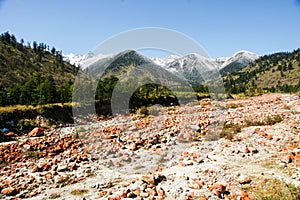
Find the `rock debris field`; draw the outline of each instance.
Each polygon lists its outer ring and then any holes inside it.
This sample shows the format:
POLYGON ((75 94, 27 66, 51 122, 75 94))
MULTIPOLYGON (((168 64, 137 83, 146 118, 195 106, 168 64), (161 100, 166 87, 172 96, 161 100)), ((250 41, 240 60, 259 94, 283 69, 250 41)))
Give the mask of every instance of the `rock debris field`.
MULTIPOLYGON (((30 133, 21 137, 16 137, 13 141, 0 144, 0 199, 106 199, 110 200, 123 199, 231 199, 258 199, 278 194, 278 189, 289 199, 300 199, 300 96, 288 94, 266 94, 261 96, 242 99, 224 100, 224 107, 220 104, 206 99, 178 107, 158 108, 152 107, 152 114, 148 116, 142 116, 135 114, 128 116, 119 115, 109 119, 99 119, 92 123, 50 130, 35 129, 30 133)), ((14 133, 8 133, 7 137, 15 137, 14 133)))

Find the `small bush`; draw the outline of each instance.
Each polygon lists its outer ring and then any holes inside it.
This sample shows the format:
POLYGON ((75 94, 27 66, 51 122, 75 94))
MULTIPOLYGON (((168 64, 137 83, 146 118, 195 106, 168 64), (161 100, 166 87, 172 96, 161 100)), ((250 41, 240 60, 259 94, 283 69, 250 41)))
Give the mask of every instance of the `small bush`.
POLYGON ((39 158, 40 154, 40 152, 39 151, 27 150, 25 153, 26 158, 39 158))
POLYGON ((225 138, 231 140, 233 139, 234 135, 235 135, 240 132, 241 132, 241 125, 237 124, 225 124, 222 131, 220 135, 221 138, 225 138))
POLYGON ((271 116, 267 116, 267 118, 262 121, 254 121, 256 120, 245 119, 245 122, 247 126, 260 126, 273 125, 282 121, 283 121, 282 117, 279 115, 277 114, 272 117, 271 116))
POLYGON ((136 113, 140 115, 147 116, 149 115, 149 111, 146 106, 142 106, 142 107, 138 109, 136 113))
POLYGON ((272 117, 268 116, 266 121, 267 125, 273 125, 277 123, 279 123, 284 120, 282 118, 281 116, 277 114, 278 115, 276 115, 272 117))

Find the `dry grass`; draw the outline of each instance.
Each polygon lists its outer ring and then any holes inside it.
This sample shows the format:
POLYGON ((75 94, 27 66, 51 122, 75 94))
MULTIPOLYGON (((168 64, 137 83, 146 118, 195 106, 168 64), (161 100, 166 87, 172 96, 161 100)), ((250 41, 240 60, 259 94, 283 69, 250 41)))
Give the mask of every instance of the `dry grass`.
POLYGON ((55 104, 50 104, 34 106, 30 105, 29 106, 23 105, 16 105, 10 106, 0 107, 0 113, 4 113, 4 112, 8 113, 13 112, 16 110, 22 111, 31 110, 38 110, 42 108, 51 108, 53 106, 57 106, 61 107, 66 106, 73 106, 73 103, 63 103, 65 104, 59 103, 53 103, 55 104))
POLYGON ((255 120, 245 119, 246 125, 249 126, 260 126, 273 125, 282 121, 283 121, 282 117, 281 116, 277 114, 278 115, 271 116, 273 117, 269 116, 263 120, 255 120))
POLYGON ((56 199, 61 197, 62 196, 58 193, 53 193, 49 195, 49 199, 56 199))
POLYGON ((225 124, 222 131, 220 135, 221 138, 225 138, 231 140, 233 139, 234 135, 235 135, 240 132, 241 132, 241 127, 242 129, 241 125, 237 124, 225 124))
POLYGON ((71 194, 75 196, 78 196, 88 193, 88 190, 84 189, 76 189, 72 191, 71 190, 71 194))
POLYGON ((296 187, 293 185, 280 181, 276 179, 265 179, 263 183, 265 183, 257 189, 253 190, 253 199, 256 200, 299 200, 300 198, 300 187, 296 187))

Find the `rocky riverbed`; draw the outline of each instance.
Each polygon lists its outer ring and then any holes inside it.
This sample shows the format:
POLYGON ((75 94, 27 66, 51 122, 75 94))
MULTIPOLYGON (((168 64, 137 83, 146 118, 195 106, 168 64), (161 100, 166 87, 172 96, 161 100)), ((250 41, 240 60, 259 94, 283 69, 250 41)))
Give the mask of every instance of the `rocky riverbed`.
POLYGON ((279 189, 286 199, 300 199, 300 100, 298 96, 287 94, 266 94, 261 96, 243 99, 225 100, 226 109, 219 103, 213 102, 208 99, 178 107, 172 107, 159 109, 153 108, 153 114, 149 116, 132 115, 128 116, 119 115, 109 119, 98 119, 95 123, 44 131, 38 130, 25 136, 18 137, 13 141, 0 144, 0 199, 124 199, 129 198, 144 199, 259 199, 266 196, 273 197, 279 189))

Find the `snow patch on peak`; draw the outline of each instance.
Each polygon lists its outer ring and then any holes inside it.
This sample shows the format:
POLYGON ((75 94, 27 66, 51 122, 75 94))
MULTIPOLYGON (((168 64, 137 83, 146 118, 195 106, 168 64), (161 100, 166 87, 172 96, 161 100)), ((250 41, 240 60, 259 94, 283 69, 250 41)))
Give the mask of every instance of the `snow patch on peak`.
POLYGON ((179 58, 179 56, 175 55, 170 55, 164 58, 159 58, 157 57, 151 58, 152 61, 158 65, 164 67, 168 65, 170 63, 179 58))
POLYGON ((114 55, 110 54, 108 55, 100 54, 96 55, 92 52, 91 51, 83 55, 76 55, 72 53, 68 54, 61 54, 63 55, 63 59, 67 62, 69 62, 69 63, 79 67, 82 69, 84 69, 86 68, 93 63, 100 59, 107 58, 107 57, 111 57, 114 55))
POLYGON ((225 58, 225 57, 217 59, 216 60, 221 66, 221 68, 223 68, 227 66, 232 63, 237 62, 242 63, 240 64, 246 65, 255 60, 261 57, 256 54, 249 51, 243 50, 242 50, 237 52, 231 57, 225 58))

